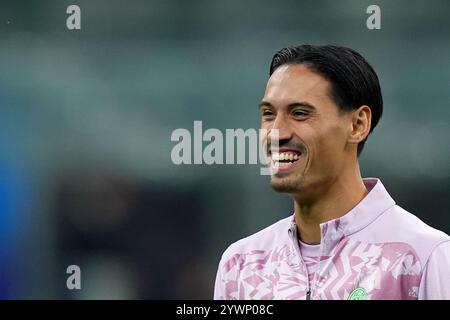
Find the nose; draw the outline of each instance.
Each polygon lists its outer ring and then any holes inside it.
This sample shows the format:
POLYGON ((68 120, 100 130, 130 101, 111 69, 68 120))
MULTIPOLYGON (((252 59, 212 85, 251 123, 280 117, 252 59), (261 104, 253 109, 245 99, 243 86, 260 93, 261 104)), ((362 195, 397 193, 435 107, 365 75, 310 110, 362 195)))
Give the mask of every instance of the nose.
POLYGON ((278 136, 278 140, 281 141, 287 140, 288 142, 292 137, 292 131, 289 123, 285 116, 281 113, 278 113, 276 117, 270 130, 269 134, 272 139, 272 132, 273 130, 277 130, 278 136))

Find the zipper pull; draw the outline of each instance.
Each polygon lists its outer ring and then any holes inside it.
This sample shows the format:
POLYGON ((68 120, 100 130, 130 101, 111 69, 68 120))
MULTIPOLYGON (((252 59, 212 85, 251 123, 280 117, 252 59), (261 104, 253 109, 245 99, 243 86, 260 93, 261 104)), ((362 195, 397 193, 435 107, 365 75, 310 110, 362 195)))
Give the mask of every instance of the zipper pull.
POLYGON ((309 289, 306 294, 306 300, 311 300, 311 293, 309 289))

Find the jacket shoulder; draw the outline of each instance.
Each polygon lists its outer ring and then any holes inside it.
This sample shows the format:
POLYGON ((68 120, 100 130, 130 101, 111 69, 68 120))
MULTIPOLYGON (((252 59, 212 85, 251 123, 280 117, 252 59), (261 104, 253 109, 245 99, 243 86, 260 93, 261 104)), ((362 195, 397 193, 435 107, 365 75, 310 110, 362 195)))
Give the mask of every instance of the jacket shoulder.
POLYGON ((397 205, 389 209, 384 213, 363 231, 364 237, 371 242, 394 242, 408 244, 417 254, 422 263, 425 263, 432 252, 439 244, 450 240, 449 235, 428 225, 416 216, 397 205))
POLYGON ((278 245, 282 242, 285 243, 288 235, 288 230, 293 216, 289 216, 280 220, 269 226, 251 235, 237 241, 231 244, 224 252, 222 256, 222 260, 233 257, 235 255, 250 253, 257 250, 265 250, 270 249, 278 245))

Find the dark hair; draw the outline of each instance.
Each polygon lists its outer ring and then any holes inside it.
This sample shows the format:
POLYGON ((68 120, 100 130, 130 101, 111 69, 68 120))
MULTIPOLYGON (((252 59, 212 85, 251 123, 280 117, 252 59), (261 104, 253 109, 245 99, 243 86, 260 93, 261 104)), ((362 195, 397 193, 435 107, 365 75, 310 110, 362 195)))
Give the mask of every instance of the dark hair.
MULTIPOLYGON (((287 64, 303 64, 325 77, 331 84, 330 95, 341 111, 346 112, 358 108, 363 105, 369 106, 372 112, 372 116, 371 125, 369 133, 370 134, 381 118, 383 107, 383 101, 378 78, 374 70, 368 62, 357 52, 349 48, 330 45, 319 46, 313 45, 300 45, 281 49, 273 57, 270 67, 269 76, 280 66, 287 64)), ((359 156, 365 144, 366 138, 358 144, 357 155, 359 156)))

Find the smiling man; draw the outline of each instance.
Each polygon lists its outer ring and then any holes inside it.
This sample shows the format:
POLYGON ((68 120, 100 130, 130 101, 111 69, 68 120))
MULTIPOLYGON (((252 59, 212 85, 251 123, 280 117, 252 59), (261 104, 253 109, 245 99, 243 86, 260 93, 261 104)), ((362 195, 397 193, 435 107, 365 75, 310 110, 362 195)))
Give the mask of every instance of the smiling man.
POLYGON ((215 299, 450 299, 450 236, 427 225, 415 216, 396 205, 378 178, 362 179, 360 171, 358 157, 368 136, 376 126, 382 114, 383 103, 378 77, 367 61, 354 50, 345 47, 301 45, 280 50, 274 55, 270 68, 270 76, 260 107, 262 128, 268 132, 263 143, 267 146, 268 162, 271 168, 271 184, 274 190, 290 194, 294 201, 294 214, 253 235, 232 244, 224 253, 220 262, 215 285, 215 299), (271 143, 277 135, 278 143, 271 143))

